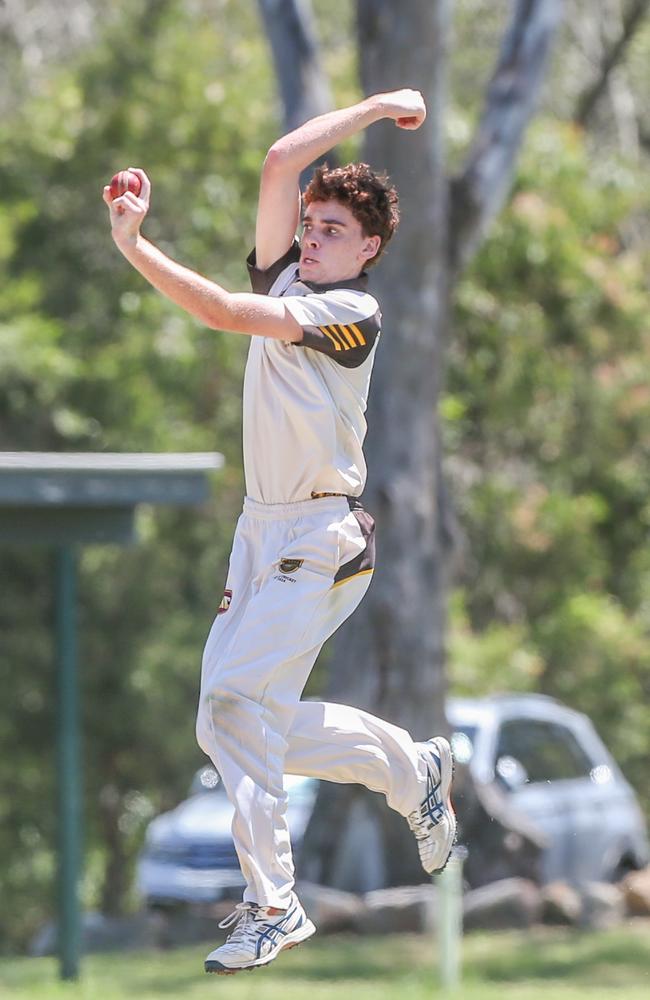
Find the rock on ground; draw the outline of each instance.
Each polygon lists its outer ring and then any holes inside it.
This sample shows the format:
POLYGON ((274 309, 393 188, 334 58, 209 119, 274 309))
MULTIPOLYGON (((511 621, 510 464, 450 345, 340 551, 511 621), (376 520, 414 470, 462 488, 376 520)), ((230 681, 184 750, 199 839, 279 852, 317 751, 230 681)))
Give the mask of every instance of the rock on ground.
POLYGON ((531 880, 520 878, 509 878, 497 881, 467 893, 463 902, 463 913, 464 925, 467 930, 478 929, 499 929, 528 927, 539 921, 541 913, 541 895, 539 887, 531 880))
POLYGON ((623 891, 627 913, 632 916, 650 916, 650 866, 639 871, 631 872, 620 883, 623 891))

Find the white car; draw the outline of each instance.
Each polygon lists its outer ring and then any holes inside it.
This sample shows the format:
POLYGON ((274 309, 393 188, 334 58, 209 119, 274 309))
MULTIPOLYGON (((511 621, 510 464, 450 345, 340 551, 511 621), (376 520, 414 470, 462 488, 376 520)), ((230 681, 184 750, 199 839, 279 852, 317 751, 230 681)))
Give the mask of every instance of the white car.
MULTIPOLYGON (((649 852, 645 823, 634 792, 596 733, 588 717, 540 695, 505 695, 473 699, 448 699, 447 711, 456 761, 468 767, 477 783, 499 782, 514 807, 544 834, 549 845, 542 851, 540 876, 544 882, 560 879, 573 882, 614 880, 629 870, 643 867, 648 862, 649 852)), ((209 903, 226 896, 240 897, 243 881, 231 835, 233 810, 214 768, 208 764, 196 773, 188 798, 176 808, 155 818, 149 825, 137 868, 138 889, 149 906, 169 906, 178 903, 209 903)), ((386 885, 385 849, 380 827, 360 802, 342 837, 339 865, 327 878, 336 887, 359 893, 386 885)), ((300 848, 314 805, 319 783, 317 779, 285 775, 288 798, 288 820, 298 870, 303 878, 318 880, 319 872, 308 872, 300 862, 300 848)), ((461 801, 457 803, 462 834, 461 801)))
POLYGON ((645 867, 650 855, 645 821, 634 792, 587 717, 546 696, 526 694, 448 700, 447 715, 453 731, 452 746, 457 761, 467 765, 478 783, 499 782, 513 808, 526 816, 545 836, 548 844, 541 856, 541 877, 543 882, 561 879, 575 883, 618 880, 626 871, 645 867))

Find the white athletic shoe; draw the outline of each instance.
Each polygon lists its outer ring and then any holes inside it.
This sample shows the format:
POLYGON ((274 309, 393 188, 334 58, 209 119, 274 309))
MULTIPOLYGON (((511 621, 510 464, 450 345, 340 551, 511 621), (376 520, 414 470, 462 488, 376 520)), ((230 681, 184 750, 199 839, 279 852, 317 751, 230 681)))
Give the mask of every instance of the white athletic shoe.
POLYGON ((439 737, 417 744, 419 756, 425 760, 427 767, 427 789, 426 794, 419 807, 407 816, 407 821, 416 838, 421 862, 425 871, 430 874, 441 871, 445 866, 450 856, 456 833, 456 819, 450 799, 450 793, 453 771, 453 760, 450 746, 447 740, 442 737, 439 737))
POLYGON ((291 948, 301 943, 315 933, 316 927, 307 917, 296 895, 292 893, 288 909, 275 914, 268 913, 274 908, 246 902, 237 904, 235 910, 218 925, 223 928, 237 924, 224 944, 210 953, 205 960, 205 972, 221 974, 232 974, 245 969, 251 969, 267 965, 277 957, 282 950, 291 948))

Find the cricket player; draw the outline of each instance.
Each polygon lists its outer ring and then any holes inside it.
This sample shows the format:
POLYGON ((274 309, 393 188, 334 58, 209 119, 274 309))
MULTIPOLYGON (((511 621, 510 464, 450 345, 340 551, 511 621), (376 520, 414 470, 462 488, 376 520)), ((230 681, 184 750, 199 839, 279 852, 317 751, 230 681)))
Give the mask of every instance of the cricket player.
POLYGON ((398 198, 393 186, 362 162, 335 169, 319 168, 300 199, 300 172, 344 139, 387 117, 402 129, 418 129, 427 114, 420 92, 402 90, 373 96, 357 104, 315 118, 273 144, 262 167, 255 247, 248 260, 253 293, 233 293, 169 258, 140 233, 149 207, 151 184, 144 171, 134 168, 142 183, 139 197, 130 191, 112 201, 109 188, 104 189, 115 244, 127 260, 160 292, 211 328, 250 336, 243 392, 243 431, 246 496, 235 534, 225 592, 204 651, 197 728, 197 740, 218 770, 235 811, 232 832, 246 886, 243 900, 221 926, 234 928, 225 943, 207 955, 205 971, 226 974, 269 964, 282 951, 304 941, 316 931, 295 893, 283 773, 300 774, 343 783, 358 783, 384 794, 389 805, 404 816, 416 837, 423 869, 431 873, 444 867, 454 842, 456 822, 450 799, 452 760, 448 742, 440 737, 417 744, 406 731, 350 706, 299 700, 322 644, 355 609, 370 583, 374 566, 374 521, 359 501, 367 476, 362 447, 366 431, 365 412, 372 367, 380 336, 381 312, 368 287, 367 269, 376 264, 398 223, 398 198))

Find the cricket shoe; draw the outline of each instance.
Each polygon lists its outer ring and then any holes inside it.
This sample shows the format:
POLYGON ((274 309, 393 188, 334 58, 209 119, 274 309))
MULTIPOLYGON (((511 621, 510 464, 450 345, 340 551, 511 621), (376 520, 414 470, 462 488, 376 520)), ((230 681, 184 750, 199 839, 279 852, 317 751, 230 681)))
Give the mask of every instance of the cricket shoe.
POLYGON ((315 933, 316 928, 306 915, 296 895, 292 892, 288 909, 279 911, 272 907, 247 902, 239 903, 231 914, 219 923, 220 928, 235 926, 225 943, 210 953, 205 960, 205 971, 210 973, 231 974, 247 969, 252 969, 268 965, 284 950, 298 945, 315 933))
POLYGON ((441 871, 445 866, 450 856, 456 833, 456 819, 450 799, 450 793, 453 771, 453 759, 450 746, 447 740, 441 736, 428 741, 416 744, 420 758, 425 761, 427 769, 427 781, 426 794, 419 807, 407 816, 407 821, 416 838, 421 862, 425 871, 430 874, 441 871))

